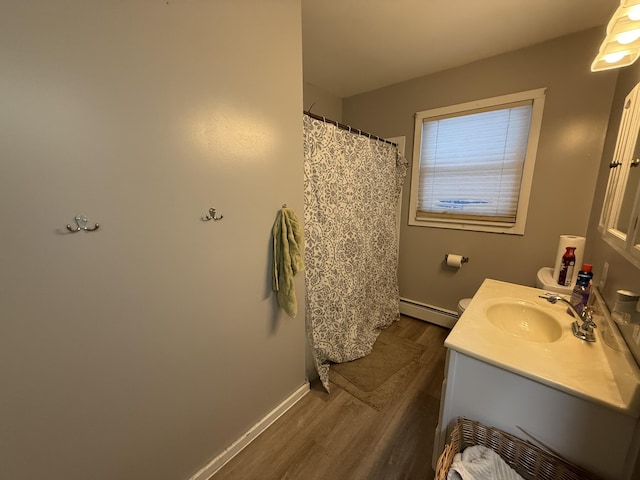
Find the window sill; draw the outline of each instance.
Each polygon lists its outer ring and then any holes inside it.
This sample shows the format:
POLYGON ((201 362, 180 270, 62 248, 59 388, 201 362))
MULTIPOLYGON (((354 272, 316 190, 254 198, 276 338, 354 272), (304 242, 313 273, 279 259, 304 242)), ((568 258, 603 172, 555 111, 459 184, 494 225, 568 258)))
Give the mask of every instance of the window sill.
POLYGON ((458 230, 515 235, 524 235, 524 225, 517 222, 513 225, 507 226, 498 224, 484 223, 479 223, 477 224, 468 222, 444 221, 422 220, 410 219, 408 223, 411 226, 438 228, 458 230))

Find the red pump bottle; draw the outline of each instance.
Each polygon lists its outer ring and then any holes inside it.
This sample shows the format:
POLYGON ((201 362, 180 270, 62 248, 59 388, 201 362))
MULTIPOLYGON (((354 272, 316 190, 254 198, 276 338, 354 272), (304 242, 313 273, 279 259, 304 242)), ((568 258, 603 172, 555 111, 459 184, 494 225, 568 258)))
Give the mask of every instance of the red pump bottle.
POLYGON ((558 280, 558 285, 569 286, 572 280, 575 263, 575 251, 576 247, 566 247, 566 250, 562 258, 561 267, 558 280))

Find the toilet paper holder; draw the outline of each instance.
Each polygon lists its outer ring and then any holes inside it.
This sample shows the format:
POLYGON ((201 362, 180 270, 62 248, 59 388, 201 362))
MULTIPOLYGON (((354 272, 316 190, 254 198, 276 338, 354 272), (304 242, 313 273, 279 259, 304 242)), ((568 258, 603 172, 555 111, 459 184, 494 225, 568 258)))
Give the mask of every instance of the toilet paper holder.
MULTIPOLYGON (((469 261, 469 257, 465 257, 463 256, 461 260, 462 263, 468 263, 469 261)), ((449 254, 445 254, 445 262, 447 262, 449 254)))

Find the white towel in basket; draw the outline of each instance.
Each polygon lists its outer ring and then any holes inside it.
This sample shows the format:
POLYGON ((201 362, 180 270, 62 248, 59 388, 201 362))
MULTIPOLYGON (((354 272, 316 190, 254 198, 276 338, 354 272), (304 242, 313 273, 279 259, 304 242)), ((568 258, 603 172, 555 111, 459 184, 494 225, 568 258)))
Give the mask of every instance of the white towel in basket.
POLYGON ((462 452, 455 455, 449 471, 447 475, 447 480, 524 480, 495 452, 487 447, 478 445, 468 447, 462 452))

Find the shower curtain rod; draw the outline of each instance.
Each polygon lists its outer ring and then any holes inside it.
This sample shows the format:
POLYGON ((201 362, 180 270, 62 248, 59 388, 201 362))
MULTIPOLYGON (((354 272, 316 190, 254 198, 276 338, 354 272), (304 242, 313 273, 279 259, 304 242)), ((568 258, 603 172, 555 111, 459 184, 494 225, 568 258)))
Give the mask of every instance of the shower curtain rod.
POLYGON ((324 122, 333 124, 339 128, 345 130, 365 136, 369 137, 369 138, 387 143, 397 148, 397 144, 386 139, 373 135, 369 133, 338 122, 337 121, 328 119, 323 116, 317 115, 312 113, 308 111, 303 111, 304 114, 309 116, 313 118, 324 122))

